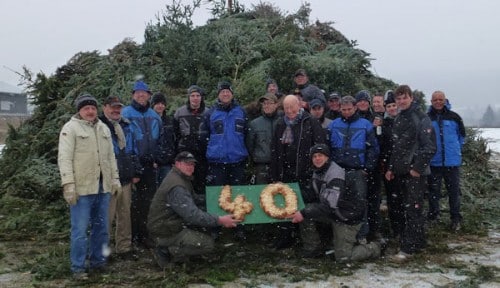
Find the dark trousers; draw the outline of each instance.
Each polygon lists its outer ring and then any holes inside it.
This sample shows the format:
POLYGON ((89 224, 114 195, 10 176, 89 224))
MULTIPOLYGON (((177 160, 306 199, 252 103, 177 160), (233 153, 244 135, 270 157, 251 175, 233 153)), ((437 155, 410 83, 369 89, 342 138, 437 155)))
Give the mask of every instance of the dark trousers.
POLYGON ((427 188, 426 177, 427 176, 413 177, 408 174, 406 175, 398 175, 391 181, 396 181, 396 185, 401 188, 395 202, 395 209, 399 210, 398 213, 402 213, 404 216, 404 223, 402 231, 400 231, 400 235, 401 251, 411 254, 418 252, 426 246, 424 225, 425 221, 423 214, 423 203, 424 193, 427 188))
POLYGON ((381 221, 380 209, 381 197, 380 193, 381 187, 381 173, 378 171, 370 171, 367 176, 367 193, 366 191, 367 209, 365 215, 365 220, 360 230, 360 234, 358 236, 359 239, 366 238, 372 238, 380 231, 381 221))
POLYGON ((431 167, 431 175, 428 176, 429 200, 429 204, 428 219, 435 219, 440 216, 440 208, 439 204, 441 196, 442 179, 444 179, 449 201, 450 213, 450 219, 454 222, 459 222, 463 219, 460 213, 460 167, 431 167))
POLYGON ((135 184, 135 188, 132 193, 131 208, 132 238, 133 243, 137 245, 147 245, 148 238, 147 222, 149 210, 153 197, 156 191, 157 172, 155 168, 151 167, 145 167, 139 182, 135 184))
POLYGON ((244 185, 246 177, 245 176, 245 172, 246 162, 242 161, 237 163, 209 163, 208 165, 207 184, 212 186, 223 185, 244 185))
POLYGON ((193 180, 192 182, 194 191, 198 194, 205 195, 206 180, 207 174, 207 165, 206 159, 199 157, 201 158, 196 158, 198 159, 193 176, 193 180))
POLYGON ((404 225, 404 213, 403 209, 399 206, 402 201, 400 198, 402 197, 401 189, 398 185, 401 183, 398 181, 387 181, 384 177, 384 185, 386 193, 388 209, 388 214, 390 225, 392 232, 391 237, 399 237, 403 229, 404 225))

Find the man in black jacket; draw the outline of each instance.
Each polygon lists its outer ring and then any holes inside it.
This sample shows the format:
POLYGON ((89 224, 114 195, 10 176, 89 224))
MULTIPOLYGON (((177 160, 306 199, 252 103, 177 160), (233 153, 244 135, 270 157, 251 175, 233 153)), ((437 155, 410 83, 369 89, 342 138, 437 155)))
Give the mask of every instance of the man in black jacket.
MULTIPOLYGON (((298 182, 304 202, 308 203, 314 201, 314 196, 310 191, 310 178, 312 174, 310 167, 310 148, 316 144, 324 144, 326 141, 325 133, 319 122, 301 107, 300 100, 294 95, 289 95, 285 97, 283 102, 284 114, 278 121, 273 137, 271 145, 271 150, 273 157, 271 163, 271 181, 289 183, 298 182)), ((292 231, 296 228, 288 223, 280 225, 280 233, 277 240, 274 244, 274 248, 281 249, 289 247, 294 244, 294 240, 292 231)))
POLYGON ((307 204, 305 208, 295 213, 292 218, 292 223, 300 223, 302 243, 304 248, 303 257, 316 257, 323 254, 320 238, 315 221, 327 223, 333 227, 333 240, 336 260, 340 262, 347 261, 357 261, 380 256, 381 248, 380 243, 376 242, 365 244, 357 244, 356 236, 360 230, 365 210, 365 201, 364 192, 357 189, 356 181, 359 181, 355 174, 360 172, 354 171, 347 172, 335 162, 330 160, 330 152, 328 146, 324 144, 318 144, 311 147, 311 155, 314 171, 311 182, 317 201, 307 204))
POLYGON ((154 257, 161 268, 166 268, 170 262, 184 262, 191 256, 207 254, 214 250, 214 241, 210 235, 201 231, 201 228, 223 226, 227 228, 234 228, 241 221, 233 219, 233 215, 218 216, 210 214, 199 209, 196 202, 200 203, 203 199, 194 192, 192 185, 192 176, 194 172, 196 161, 194 155, 189 152, 182 151, 175 158, 175 164, 155 194, 149 212, 147 225, 149 232, 155 243, 154 257))
POLYGON ((385 178, 390 181, 395 181, 400 188, 398 197, 399 201, 394 208, 403 211, 405 221, 400 232, 400 252, 391 258, 394 262, 405 262, 415 253, 420 252, 426 245, 424 226, 423 205, 424 193, 427 189, 426 178, 430 173, 429 163, 436 151, 436 141, 431 122, 429 118, 414 101, 410 87, 406 85, 401 85, 394 92, 395 100, 400 112, 394 121, 393 132, 393 150, 389 160, 389 167, 385 174, 385 178))

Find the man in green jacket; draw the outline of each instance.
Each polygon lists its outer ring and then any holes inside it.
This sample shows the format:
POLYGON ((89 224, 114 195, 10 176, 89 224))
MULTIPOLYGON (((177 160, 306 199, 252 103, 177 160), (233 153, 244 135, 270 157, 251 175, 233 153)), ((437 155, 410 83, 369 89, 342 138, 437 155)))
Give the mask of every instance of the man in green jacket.
POLYGON ((150 235, 155 242, 154 256, 159 266, 163 269, 171 262, 184 262, 191 256, 202 255, 212 252, 214 248, 214 241, 210 235, 201 230, 205 227, 223 226, 227 228, 233 228, 241 221, 233 219, 233 215, 216 216, 203 211, 197 207, 202 200, 199 194, 194 193, 192 185, 192 176, 194 172, 196 161, 194 155, 189 152, 183 151, 176 155, 174 167, 169 172, 154 196, 148 216, 148 228, 150 235))

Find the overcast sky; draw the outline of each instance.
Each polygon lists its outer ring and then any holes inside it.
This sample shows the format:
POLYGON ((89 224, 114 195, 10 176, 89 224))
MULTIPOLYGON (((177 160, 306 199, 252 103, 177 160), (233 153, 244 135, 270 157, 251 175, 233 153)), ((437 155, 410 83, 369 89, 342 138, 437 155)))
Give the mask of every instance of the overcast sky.
MULTIPOLYGON (((335 21, 334 27, 351 40, 357 40, 359 47, 372 55, 372 72, 401 84, 405 83, 426 93, 428 99, 434 90, 443 90, 451 101, 454 109, 481 107, 498 102, 500 77, 500 1, 490 0, 431 0, 421 1, 389 0, 310 0, 312 11, 310 20, 335 21)), ((19 82, 19 78, 13 71, 22 71, 23 64, 35 72, 41 71, 50 76, 56 68, 64 64, 77 52, 98 50, 103 53, 128 37, 142 44, 144 28, 172 0, 0 0, 0 37, 1 41, 0 66, 0 81, 15 85, 19 82)), ((267 1, 280 7, 282 11, 295 12, 303 1, 297 0, 267 1)), ((196 15, 196 24, 203 25, 209 16, 206 5, 196 15)), ((239 0, 248 7, 261 1, 239 0)))

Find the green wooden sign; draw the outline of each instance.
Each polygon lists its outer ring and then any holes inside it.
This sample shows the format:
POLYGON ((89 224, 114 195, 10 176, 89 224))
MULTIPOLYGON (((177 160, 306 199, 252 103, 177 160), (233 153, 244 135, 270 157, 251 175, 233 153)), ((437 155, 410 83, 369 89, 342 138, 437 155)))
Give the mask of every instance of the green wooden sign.
MULTIPOLYGON (((289 219, 278 219, 268 216, 262 209, 260 205, 260 192, 268 185, 242 185, 240 186, 231 186, 232 194, 232 199, 241 194, 245 196, 247 200, 253 204, 253 209, 250 214, 245 215, 245 220, 241 223, 248 224, 254 224, 290 221, 289 219)), ((207 211, 212 214, 221 215, 225 215, 229 213, 220 208, 218 202, 223 186, 206 186, 206 199, 207 211)), ((303 209, 305 206, 301 195, 299 185, 296 183, 285 183, 296 193, 298 200, 298 210, 303 209)), ((275 203, 278 207, 284 207, 284 197, 279 194, 274 197, 275 203)))

